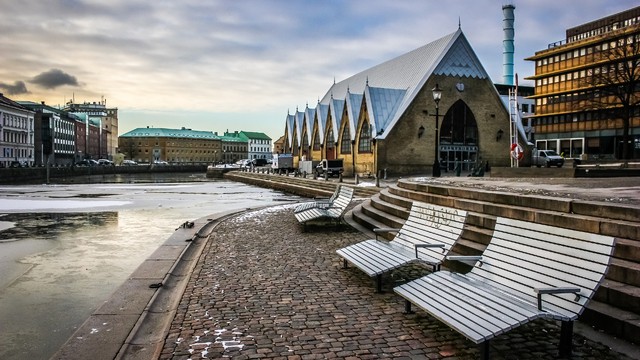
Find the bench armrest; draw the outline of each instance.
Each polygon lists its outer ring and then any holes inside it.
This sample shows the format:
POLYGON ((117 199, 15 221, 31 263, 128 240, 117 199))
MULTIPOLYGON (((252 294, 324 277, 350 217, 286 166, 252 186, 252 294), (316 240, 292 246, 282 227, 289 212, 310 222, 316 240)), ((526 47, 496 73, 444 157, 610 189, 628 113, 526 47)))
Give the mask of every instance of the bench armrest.
POLYGON ((537 293, 538 310, 542 311, 542 295, 545 294, 573 293, 577 295, 574 301, 578 301, 580 298, 580 288, 570 287, 549 287, 547 288, 534 288, 534 292, 537 293))
POLYGON ((376 235, 376 241, 378 238, 378 233, 399 232, 398 231, 401 229, 393 228, 377 228, 373 229, 373 231, 376 235))
POLYGON ((447 256, 446 258, 447 260, 456 261, 467 263, 474 262, 479 262, 479 267, 483 266, 482 265, 482 256, 447 256))
POLYGON ((419 258, 418 253, 418 249, 421 248, 442 248, 442 252, 444 253, 446 251, 444 247, 444 244, 414 244, 415 250, 416 259, 418 259, 419 258))

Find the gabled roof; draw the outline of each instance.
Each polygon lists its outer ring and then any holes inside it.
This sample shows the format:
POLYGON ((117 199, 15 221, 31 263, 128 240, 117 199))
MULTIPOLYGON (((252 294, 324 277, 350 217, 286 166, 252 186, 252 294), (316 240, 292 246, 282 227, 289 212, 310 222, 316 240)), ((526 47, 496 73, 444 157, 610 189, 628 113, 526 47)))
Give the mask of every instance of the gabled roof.
POLYGON ((313 123, 315 116, 315 112, 316 112, 315 108, 310 108, 307 106, 305 110, 304 116, 304 120, 306 125, 307 133, 306 132, 308 143, 310 144, 312 140, 311 135, 312 137, 313 123))
POLYGON ((296 147, 301 146, 302 142, 301 138, 302 134, 302 130, 304 119, 304 112, 299 112, 301 111, 296 110, 295 119, 295 124, 296 134, 295 132, 297 142, 299 143, 294 144, 291 145, 296 147))
POLYGON ((271 140, 271 138, 265 134, 261 132, 256 132, 240 131, 240 135, 244 137, 248 140, 271 140))
POLYGON ((348 124, 344 126, 350 126, 350 134, 351 140, 354 140, 355 138, 356 127, 359 116, 360 111, 363 97, 363 94, 354 94, 348 91, 347 93, 347 97, 345 101, 347 109, 347 116, 348 124))
POLYGON ((160 137, 181 138, 204 139, 210 139, 214 140, 222 138, 209 131, 198 131, 184 128, 180 129, 158 128, 137 128, 119 136, 124 137, 160 137))
POLYGON ((390 122, 397 112, 400 102, 404 97, 407 91, 403 89, 393 89, 370 87, 367 84, 364 96, 367 103, 367 109, 372 128, 372 134, 376 135, 380 135, 387 129, 390 122))
POLYGON ((361 72, 332 85, 320 102, 322 104, 329 104, 334 96, 337 97, 346 96, 347 92, 358 93, 364 93, 367 84, 373 87, 389 89, 404 90, 405 94, 398 104, 397 109, 391 118, 386 121, 387 125, 382 133, 376 138, 384 138, 406 110, 427 81, 433 74, 442 75, 484 78, 489 77, 468 42, 461 29, 414 50, 361 72))
MULTIPOLYGON (((286 125, 285 123, 286 129, 285 129, 287 137, 287 138, 289 142, 289 146, 293 146, 293 144, 291 144, 293 137, 293 131, 295 120, 294 115, 287 114, 286 121, 286 125)), ((287 145, 286 143, 285 146, 287 145)))
MULTIPOLYGON (((327 104, 321 104, 319 102, 316 108, 316 117, 318 124, 318 130, 319 134, 324 134, 329 110, 329 105, 327 104)), ((322 140, 323 136, 321 136, 322 140)))
POLYGON ((339 130, 341 125, 342 115, 344 108, 344 104, 345 104, 344 100, 336 99, 331 98, 329 105, 329 113, 331 116, 333 135, 334 138, 332 139, 334 143, 337 142, 339 135, 339 130))
POLYGON ((26 108, 26 107, 17 102, 6 97, 2 94, 0 94, 0 105, 1 105, 13 108, 17 110, 28 111, 30 110, 26 108))

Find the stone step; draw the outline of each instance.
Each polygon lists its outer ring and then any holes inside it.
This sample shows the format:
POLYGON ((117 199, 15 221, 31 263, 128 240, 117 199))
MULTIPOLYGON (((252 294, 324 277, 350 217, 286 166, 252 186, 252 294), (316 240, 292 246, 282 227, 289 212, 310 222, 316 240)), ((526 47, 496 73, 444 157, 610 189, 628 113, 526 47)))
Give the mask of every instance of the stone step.
POLYGON ((599 301, 592 299, 579 319, 584 322, 593 326, 597 329, 624 340, 637 344, 640 337, 640 316, 636 313, 620 309, 599 301))
MULTIPOLYGON (((393 228, 400 228, 404 223, 406 219, 401 218, 384 212, 377 209, 373 207, 369 201, 362 204, 361 211, 363 215, 374 220, 378 223, 383 225, 378 227, 393 228)), ((390 240, 393 239, 395 234, 387 234, 384 237, 390 240)))
POLYGON ((397 205, 381 200, 380 194, 377 194, 371 197, 371 205, 375 208, 379 210, 404 219, 407 219, 409 215, 409 210, 405 207, 397 205))
POLYGON ((601 284, 594 297, 597 300, 619 308, 628 311, 634 312, 640 315, 640 287, 630 285, 619 282, 613 280, 605 279, 601 284))
MULTIPOLYGON (((370 231, 371 231, 375 228, 384 228, 389 226, 372 218, 366 215, 362 210, 362 208, 366 202, 362 203, 353 208, 352 215, 353 220, 363 227, 370 231)), ((385 234, 381 234, 377 237, 387 239, 387 235, 386 237, 385 234)))
POLYGON ((606 278, 615 281, 623 283, 628 285, 640 287, 640 263, 636 262, 629 261, 621 259, 613 258, 610 263, 606 278))
POLYGON ((379 192, 380 200, 389 203, 406 208, 408 211, 411 207, 413 201, 404 197, 395 195, 390 192, 387 187, 379 192))
MULTIPOLYGON (((478 226, 472 225, 467 222, 462 232, 461 237, 468 241, 473 242, 479 245, 478 247, 484 250, 489 243, 491 239, 493 234, 493 230, 478 226)), ((467 216, 467 220, 469 220, 471 216, 467 216)))
POLYGON ((636 240, 618 238, 616 241, 614 256, 618 258, 631 261, 640 263, 640 241, 636 240))

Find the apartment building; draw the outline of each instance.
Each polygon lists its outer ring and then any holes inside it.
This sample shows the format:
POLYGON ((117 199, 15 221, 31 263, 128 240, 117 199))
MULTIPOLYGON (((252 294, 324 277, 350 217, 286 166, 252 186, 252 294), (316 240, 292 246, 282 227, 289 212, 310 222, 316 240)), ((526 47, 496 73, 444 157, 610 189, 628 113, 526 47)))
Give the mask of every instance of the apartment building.
POLYGON ((535 146, 539 149, 553 149, 567 157, 598 160, 640 158, 640 68, 640 6, 632 9, 568 29, 564 40, 549 44, 547 48, 526 59, 535 62, 535 75, 527 78, 535 81, 535 95, 530 97, 535 100, 535 115, 530 116, 534 134, 535 146))

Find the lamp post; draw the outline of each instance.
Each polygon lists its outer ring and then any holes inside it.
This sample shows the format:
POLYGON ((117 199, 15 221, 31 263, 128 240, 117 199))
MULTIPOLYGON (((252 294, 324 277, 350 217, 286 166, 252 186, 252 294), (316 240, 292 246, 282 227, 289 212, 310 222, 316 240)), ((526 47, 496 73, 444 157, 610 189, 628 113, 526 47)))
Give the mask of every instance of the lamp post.
POLYGON ((437 83, 436 86, 432 90, 433 98, 436 104, 435 125, 434 153, 434 161, 432 171, 432 177, 440 177, 441 175, 440 163, 439 154, 439 134, 438 130, 439 120, 439 101, 441 100, 442 92, 437 83))

